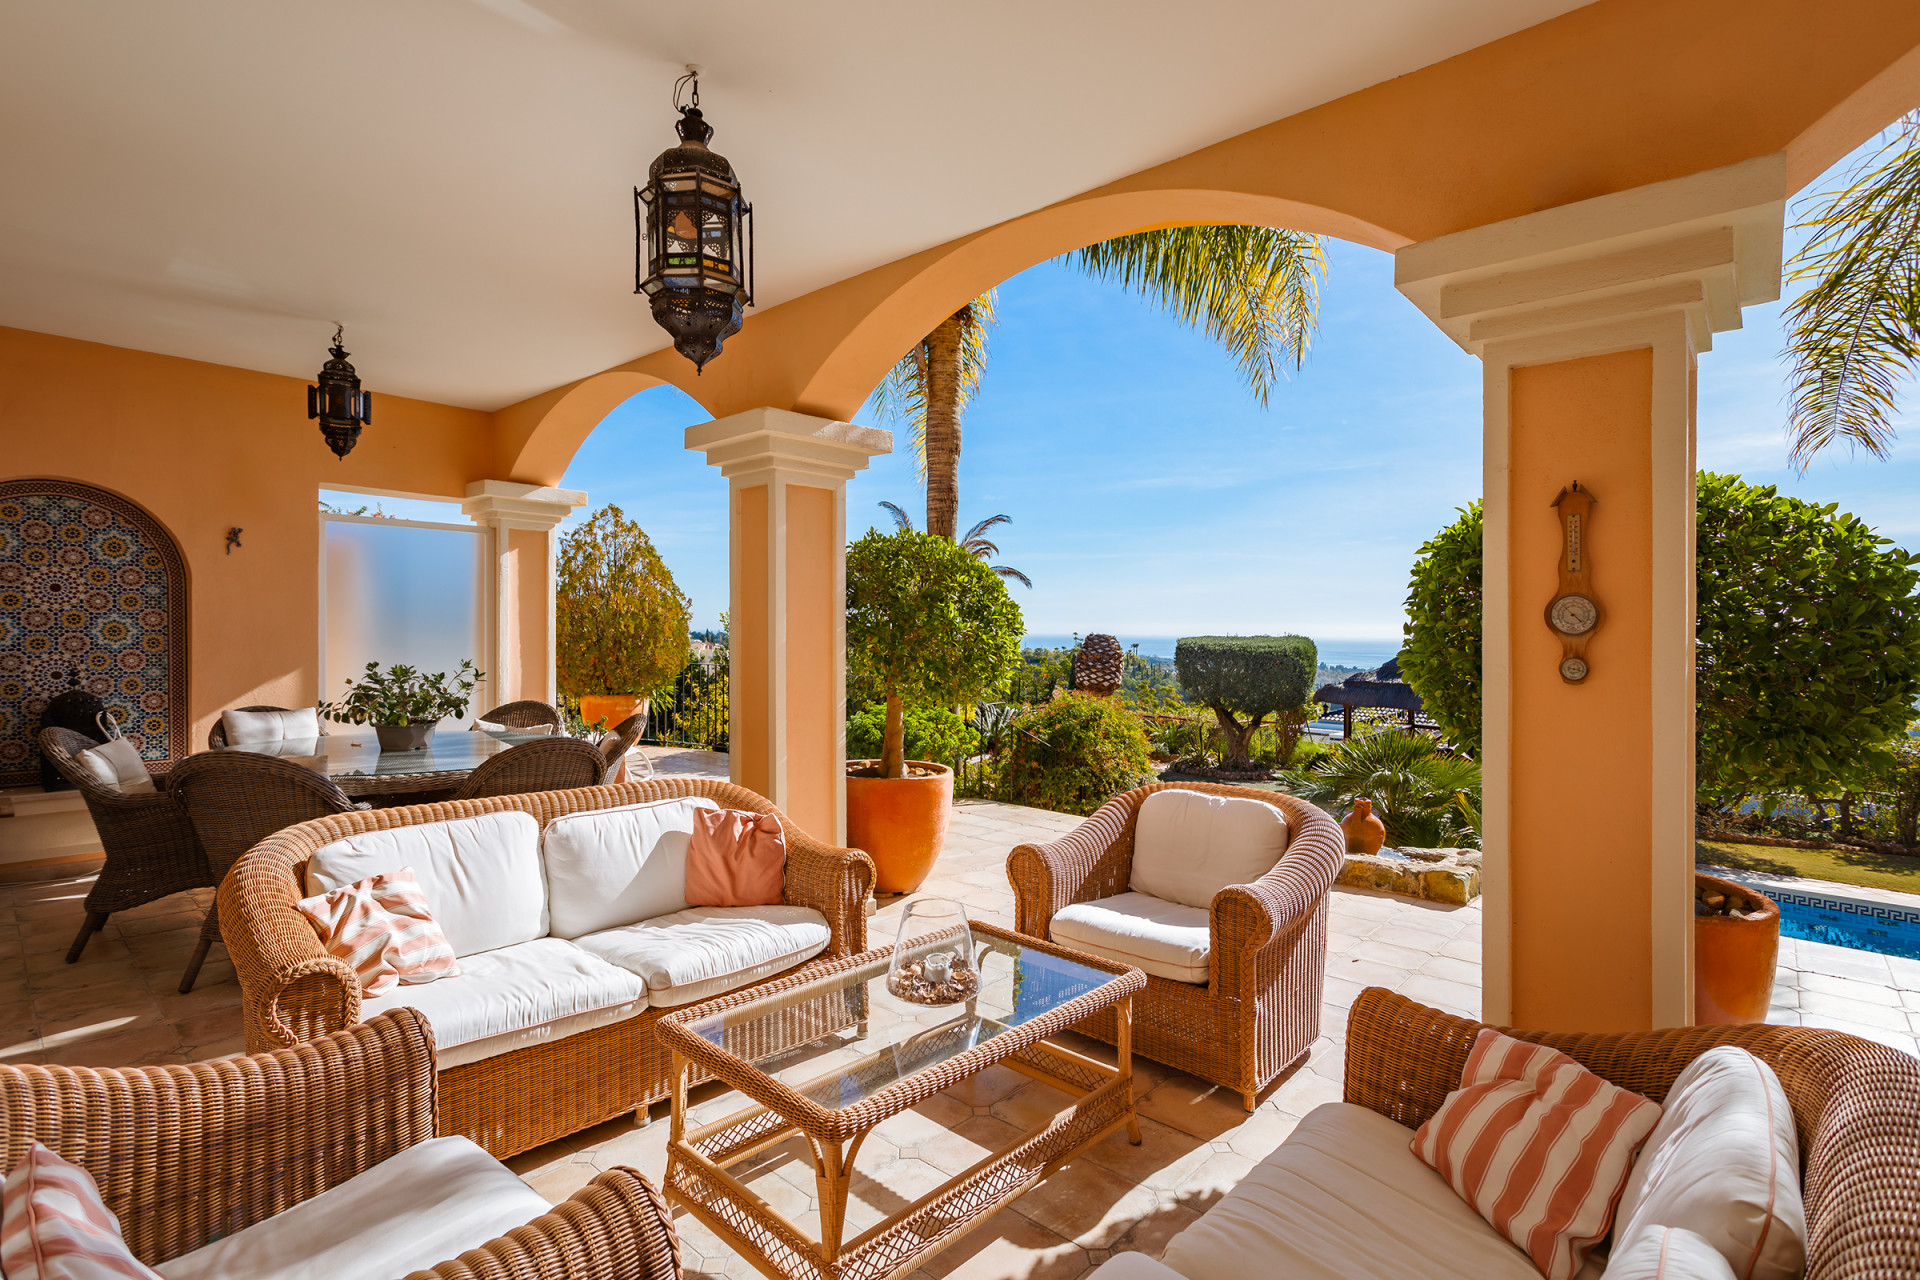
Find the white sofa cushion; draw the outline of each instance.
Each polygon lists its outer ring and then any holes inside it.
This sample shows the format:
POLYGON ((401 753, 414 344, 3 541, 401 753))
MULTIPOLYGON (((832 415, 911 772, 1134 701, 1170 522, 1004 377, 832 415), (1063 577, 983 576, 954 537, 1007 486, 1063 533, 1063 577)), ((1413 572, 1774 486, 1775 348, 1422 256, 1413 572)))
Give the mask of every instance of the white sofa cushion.
POLYGON ((552 935, 568 939, 685 910, 686 859, 696 810, 720 807, 707 797, 686 797, 572 814, 552 820, 540 840, 549 885, 552 935))
POLYGON ((714 996, 782 971, 821 952, 832 936, 824 915, 810 907, 782 906, 696 907, 576 938, 577 946, 638 976, 647 984, 649 1002, 655 1007, 679 1006, 714 996))
POLYGON ((287 740, 314 740, 320 736, 321 730, 316 709, 310 707, 293 710, 258 712, 227 710, 222 713, 222 724, 229 745, 281 742, 287 740))
POLYGON ((1676 1078, 1661 1118, 1633 1166, 1616 1211, 1616 1239, 1626 1241, 1656 1226, 1681 1227, 1704 1238, 1721 1253, 1740 1280, 1789 1280, 1805 1270, 1807 1227, 1799 1175, 1799 1151, 1793 1113, 1777 1076, 1762 1060, 1735 1046, 1721 1046, 1700 1055, 1676 1078))
POLYGON ((1204 984, 1207 980, 1210 949, 1210 914, 1207 908, 1188 906, 1135 891, 1089 902, 1072 904, 1055 913, 1050 928, 1054 942, 1140 968, 1143 972, 1176 981, 1204 984))
POLYGON ((310 856, 306 874, 306 897, 323 894, 380 873, 412 868, 433 914, 458 958, 543 937, 549 933, 546 883, 539 853, 539 824, 532 815, 514 810, 463 819, 414 825, 353 835, 320 848, 310 856))
POLYGON ((425 984, 399 987, 385 995, 361 1001, 362 1021, 399 1005, 414 1008, 426 1017, 434 1033, 437 1066, 443 1070, 633 1017, 649 1006, 644 980, 561 939, 543 938, 462 958, 460 975, 425 984))
POLYGON ((1680 1228, 1655 1226, 1624 1240, 1615 1248, 1602 1273, 1609 1280, 1734 1280, 1735 1272, 1717 1249, 1697 1234, 1680 1228))
POLYGON ((466 1137, 448 1136, 416 1144, 351 1179, 262 1222, 158 1266, 165 1280, 313 1280, 317 1277, 398 1277, 453 1259, 551 1211, 545 1199, 466 1137))
POLYGON ((1540 1275, 1526 1255, 1501 1236, 1409 1149, 1414 1132, 1362 1106, 1342 1103, 1321 1105, 1303 1118, 1288 1139, 1199 1220, 1172 1238, 1163 1261, 1189 1280, 1402 1280, 1413 1275, 1432 1280, 1539 1280, 1540 1275))
POLYGON ((1223 887, 1249 883, 1272 869, 1284 853, 1290 836, 1286 819, 1277 807, 1257 800, 1176 789, 1153 792, 1142 802, 1137 818, 1129 886, 1132 890, 1186 906, 1205 908, 1223 887))
POLYGON ((114 738, 96 747, 80 751, 75 758, 101 786, 126 794, 154 794, 156 787, 136 748, 126 738, 114 738))

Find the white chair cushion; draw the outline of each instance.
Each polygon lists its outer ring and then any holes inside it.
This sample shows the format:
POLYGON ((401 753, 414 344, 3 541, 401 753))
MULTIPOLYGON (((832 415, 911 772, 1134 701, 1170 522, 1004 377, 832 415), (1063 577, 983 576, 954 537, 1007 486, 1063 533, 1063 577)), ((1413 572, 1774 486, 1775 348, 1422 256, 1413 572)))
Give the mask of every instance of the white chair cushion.
POLYGON ((706 999, 782 971, 819 953, 828 945, 832 934, 823 914, 808 907, 768 906, 689 908, 631 925, 578 937, 576 945, 644 980, 653 1007, 671 1007, 706 999))
POLYGON ((1221 888, 1252 882, 1273 868, 1284 854, 1290 836, 1286 819, 1277 807, 1257 800, 1173 789, 1151 793, 1142 803, 1137 818, 1129 888, 1186 906, 1206 908, 1221 888))
POLYGON ((138 752, 132 743, 123 738, 117 738, 78 753, 75 758, 100 785, 125 794, 153 794, 157 790, 138 752))
POLYGON ((1789 1280, 1805 1270, 1807 1230, 1799 1173, 1799 1151, 1793 1114, 1777 1076, 1764 1062, 1742 1049, 1726 1045, 1701 1054, 1681 1073, 1668 1095, 1662 1116, 1634 1163, 1616 1212, 1616 1238, 1624 1242, 1656 1226, 1680 1227, 1698 1235, 1715 1247, 1743 1280, 1789 1280))
POLYGON ((696 810, 720 807, 706 797, 685 797, 573 814, 552 820, 542 836, 541 846, 550 894, 550 931, 555 937, 572 938, 685 910, 686 859, 696 810))
POLYGON ((278 742, 285 740, 317 740, 321 732, 317 711, 313 707, 296 710, 259 712, 228 710, 222 713, 223 728, 229 745, 278 742))
POLYGON ((412 868, 434 917, 459 958, 547 936, 549 932, 546 883, 539 854, 539 824, 532 815, 517 810, 357 834, 322 847, 309 858, 306 875, 306 897, 323 894, 378 874, 412 868))
POLYGON ((1430 1280, 1540 1280, 1540 1271, 1409 1150, 1414 1132, 1362 1106, 1342 1103, 1321 1105, 1300 1121, 1288 1139, 1199 1220, 1172 1238, 1162 1261, 1189 1280, 1401 1280, 1415 1275, 1430 1280))
POLYGON ((1054 942, 1139 968, 1145 973, 1177 981, 1205 984, 1209 978, 1210 916, 1208 909, 1171 902, 1141 892, 1130 892, 1090 902, 1071 904, 1054 915, 1050 928, 1054 942))
POLYGON ((560 939, 543 938, 462 958, 460 974, 427 984, 405 985, 361 1003, 363 1021, 394 1007, 411 1006, 427 1018, 434 1033, 437 1066, 442 1070, 620 1021, 644 1011, 649 1003, 645 982, 634 974, 560 939))
POLYGON ((398 1277, 453 1259, 551 1211, 545 1199, 466 1137, 449 1136, 418 1143, 351 1179, 276 1216, 157 1267, 165 1280, 312 1280, 316 1277, 398 1277))
POLYGON ((1736 1273, 1717 1249, 1697 1234, 1680 1228, 1655 1226, 1628 1238, 1623 1238, 1621 1245, 1615 1248, 1602 1273, 1609 1280, 1736 1280, 1736 1273))

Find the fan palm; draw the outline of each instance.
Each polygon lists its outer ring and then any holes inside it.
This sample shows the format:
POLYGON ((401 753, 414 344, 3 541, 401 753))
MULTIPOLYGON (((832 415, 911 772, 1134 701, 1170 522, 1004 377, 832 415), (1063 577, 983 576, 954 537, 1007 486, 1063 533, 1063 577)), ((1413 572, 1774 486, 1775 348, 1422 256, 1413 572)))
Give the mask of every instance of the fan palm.
MULTIPOLYGON (((1000 523, 1010 523, 1011 518, 1003 513, 976 523, 958 540, 963 549, 977 559, 985 561, 999 554, 998 545, 983 536, 987 530, 1000 523)), ((897 530, 913 532, 914 526, 911 516, 897 504, 884 501, 878 504, 893 515, 897 530)), ((1003 579, 1016 580, 1031 590, 1032 583, 1024 573, 1009 566, 989 564, 990 570, 1003 579)))
POLYGON ((1350 807, 1355 798, 1369 799, 1384 823, 1389 844, 1431 848, 1476 839, 1480 824, 1480 770, 1473 760, 1441 752, 1432 740, 1422 735, 1384 730, 1346 741, 1304 771, 1282 774, 1283 781, 1295 795, 1336 812, 1350 807))
POLYGON ((1803 469, 1819 450, 1841 439, 1884 459, 1895 433, 1891 422, 1899 383, 1920 368, 1920 112, 1907 116, 1891 138, 1800 226, 1813 231, 1788 278, 1813 285, 1789 306, 1787 356, 1791 363, 1789 434, 1794 462, 1803 469))
MULTIPOLYGON (((1299 368, 1311 343, 1326 260, 1320 237, 1281 229, 1233 225, 1170 227, 1135 233, 1092 245, 1067 257, 1073 266, 1097 279, 1112 280, 1148 298, 1219 341, 1231 353, 1248 388, 1264 408, 1279 378, 1283 359, 1299 368)), ((927 492, 927 531, 952 539, 957 529, 957 467, 961 446, 961 420, 981 386, 996 298, 991 290, 957 310, 903 356, 877 387, 872 400, 877 417, 907 425, 927 492)))

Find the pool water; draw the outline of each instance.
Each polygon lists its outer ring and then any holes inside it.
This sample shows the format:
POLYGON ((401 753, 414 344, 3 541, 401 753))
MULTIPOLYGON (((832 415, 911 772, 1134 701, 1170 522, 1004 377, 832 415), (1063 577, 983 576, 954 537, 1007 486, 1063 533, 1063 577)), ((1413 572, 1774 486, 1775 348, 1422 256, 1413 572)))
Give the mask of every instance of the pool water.
POLYGON ((1744 882, 1773 899, 1781 908, 1781 935, 1885 954, 1920 959, 1920 910, 1867 899, 1845 898, 1825 893, 1810 893, 1757 882, 1744 882))

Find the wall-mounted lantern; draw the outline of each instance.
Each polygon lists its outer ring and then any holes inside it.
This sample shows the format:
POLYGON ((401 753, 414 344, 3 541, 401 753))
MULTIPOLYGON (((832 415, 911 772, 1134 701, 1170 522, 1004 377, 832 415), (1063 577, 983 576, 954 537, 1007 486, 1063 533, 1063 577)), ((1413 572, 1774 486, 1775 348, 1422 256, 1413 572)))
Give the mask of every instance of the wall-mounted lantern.
POLYGON ((706 145, 714 134, 699 109, 698 68, 691 65, 675 86, 675 104, 682 116, 675 126, 681 142, 653 160, 646 186, 635 188, 636 248, 636 293, 647 293, 655 320, 673 337, 675 348, 701 369, 742 326, 744 308, 753 304, 752 206, 742 199, 740 185, 729 162, 706 145), (690 102, 681 105, 681 91, 691 82, 690 102))
POLYGON ((324 363, 318 376, 318 386, 310 385, 308 389, 309 420, 318 418, 329 448, 342 460, 354 446, 363 426, 371 421, 371 395, 360 389, 360 382, 353 366, 347 360, 348 353, 342 346, 343 326, 337 326, 329 359, 324 363))

